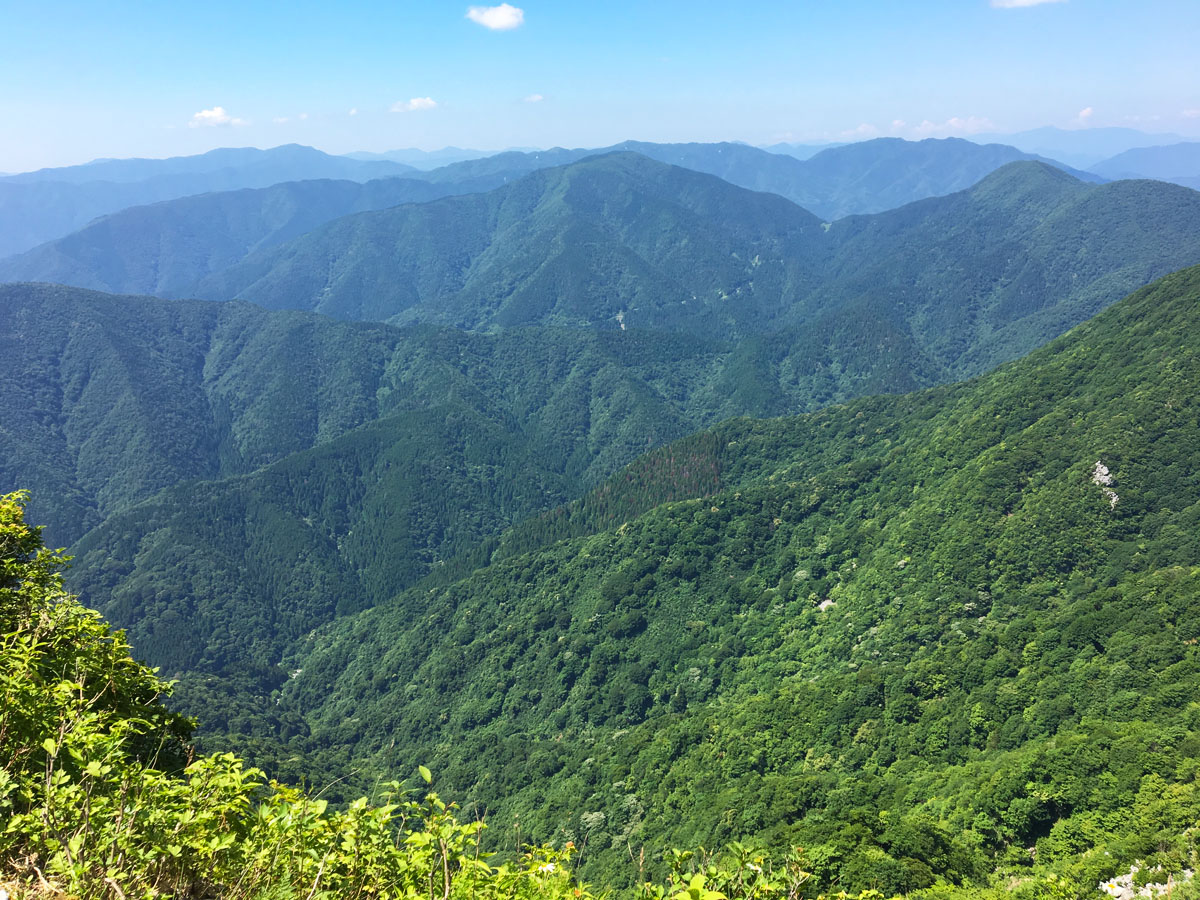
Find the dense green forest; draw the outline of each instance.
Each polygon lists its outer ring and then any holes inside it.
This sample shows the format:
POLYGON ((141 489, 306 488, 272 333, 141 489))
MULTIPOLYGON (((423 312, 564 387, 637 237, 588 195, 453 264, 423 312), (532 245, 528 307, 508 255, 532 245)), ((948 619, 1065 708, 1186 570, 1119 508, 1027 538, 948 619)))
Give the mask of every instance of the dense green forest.
POLYGON ((1200 691, 1196 600, 1200 595, 1200 413, 1198 406, 1199 267, 1164 278, 1034 355, 967 384, 907 396, 865 400, 798 419, 736 421, 658 452, 577 505, 575 538, 507 556, 455 583, 421 587, 299 642, 288 659, 294 675, 276 695, 280 711, 304 716, 308 732, 291 739, 326 771, 350 764, 384 772, 414 755, 433 763, 459 796, 520 822, 530 835, 588 840, 584 871, 620 879, 630 847, 705 844, 747 836, 774 848, 803 844, 822 883, 900 892, 995 871, 1010 877, 1052 866, 1091 886, 1141 857, 1178 870, 1187 861, 1200 804, 1195 785, 1200 691), (701 497, 661 502, 676 480, 701 497))

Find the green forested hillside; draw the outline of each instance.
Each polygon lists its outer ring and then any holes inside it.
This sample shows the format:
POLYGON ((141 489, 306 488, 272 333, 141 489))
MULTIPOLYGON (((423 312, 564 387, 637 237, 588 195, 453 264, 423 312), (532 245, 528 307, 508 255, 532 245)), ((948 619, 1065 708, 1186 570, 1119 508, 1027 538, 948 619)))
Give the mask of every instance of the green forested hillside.
POLYGON ((583 504, 572 539, 504 559, 453 584, 425 586, 301 641, 288 657, 297 674, 277 694, 281 712, 304 713, 313 734, 295 744, 332 769, 351 760, 383 771, 415 755, 431 761, 455 791, 502 817, 519 817, 523 833, 586 840, 585 872, 627 872, 629 851, 675 843, 713 845, 739 835, 777 846, 803 844, 825 884, 910 891, 943 877, 1019 876, 1035 865, 1067 872, 1083 890, 1137 858, 1178 868, 1188 855, 1187 830, 1200 814, 1195 778, 1200 707, 1200 567, 1200 353, 1200 267, 1166 277, 1029 357, 966 384, 906 396, 863 400, 797 419, 735 422, 662 450, 583 504))
MULTIPOLYGON (((543 314, 546 296, 560 298, 547 317, 581 325, 610 290, 636 290, 665 325, 709 330, 723 343, 639 331, 634 307, 626 330, 553 332, 517 328, 493 337, 349 323, 210 304, 79 298, 47 288, 8 288, 37 302, 8 304, 12 392, 4 480, 50 498, 35 510, 64 544, 103 524, 83 545, 74 587, 135 636, 142 653, 175 673, 255 667, 258 688, 278 682, 278 654, 287 640, 344 611, 369 607, 453 560, 482 558, 472 547, 518 521, 571 499, 640 453, 730 415, 797 413, 871 392, 912 390, 980 369, 1040 343, 1105 304, 1113 292, 1200 253, 1200 196, 1179 187, 1140 181, 1090 188, 1047 166, 1020 162, 995 173, 971 191, 872 217, 850 217, 827 228, 787 201, 629 155, 618 155, 534 175, 511 188, 342 220, 354 240, 333 255, 336 267, 365 257, 354 229, 377 214, 390 218, 373 255, 382 273, 395 263, 389 247, 431 243, 425 280, 454 281, 452 244, 470 232, 460 207, 476 211, 483 285, 521 262, 545 261, 495 318, 512 323, 543 314), (622 281, 610 257, 578 258, 579 227, 603 237, 620 224, 615 249, 635 244, 656 269, 622 281), (693 316, 694 304, 663 302, 671 283, 721 284, 726 277, 733 294, 693 316), (823 277, 780 255, 800 240, 823 248, 823 277), (807 319, 779 299, 805 283, 811 298, 807 319), (215 625, 234 617, 257 623, 234 639, 215 625), (739 299, 733 283, 748 258, 756 274, 739 299), (773 320, 777 331, 725 344, 728 338, 773 320), (587 286, 575 296, 541 293, 547 283, 587 286), (181 486, 137 510, 129 505, 173 484, 181 486), (545 255, 561 225, 562 254, 545 255)), ((482 286, 456 296, 464 315, 496 297, 482 286)), ((310 271, 316 255, 295 253, 294 261, 310 271)))
POLYGON ((250 471, 378 417, 382 408, 377 392, 382 371, 401 343, 394 329, 373 325, 349 326, 310 316, 270 314, 248 304, 211 304, 110 296, 56 285, 0 285, 0 362, 7 388, 0 397, 0 470, 9 489, 23 484, 36 493, 30 508, 48 527, 51 541, 69 543, 113 512, 179 481, 250 471))
POLYGON ((901 391, 931 382, 905 344, 864 322, 861 328, 815 329, 793 343, 768 349, 753 339, 734 345, 652 332, 514 329, 490 337, 438 329, 335 322, 310 314, 266 311, 250 305, 119 297, 49 285, 10 285, 0 289, 0 369, 7 383, 0 434, 1 483, 33 487, 32 509, 49 524, 48 537, 80 555, 71 584, 136 638, 140 653, 170 671, 251 671, 273 684, 280 650, 288 640, 341 613, 373 605, 522 519, 574 498, 643 452, 734 414, 773 415, 871 391, 901 391), (771 362, 775 351, 790 357, 787 381, 771 362), (861 354, 867 339, 882 352, 861 354))

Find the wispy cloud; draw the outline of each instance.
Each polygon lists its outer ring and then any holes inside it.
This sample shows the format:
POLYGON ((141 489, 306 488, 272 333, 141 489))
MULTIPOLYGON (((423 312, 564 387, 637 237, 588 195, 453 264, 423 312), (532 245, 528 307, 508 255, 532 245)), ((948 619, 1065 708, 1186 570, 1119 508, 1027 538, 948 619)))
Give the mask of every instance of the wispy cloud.
POLYGON ((354 116, 358 115, 358 110, 355 106, 355 108, 351 108, 348 112, 349 117, 350 116, 354 116))
POLYGON ((995 8, 1023 8, 1036 6, 1051 3, 1067 2, 1067 0, 991 0, 991 6, 995 8))
POLYGON ((927 119, 910 129, 913 134, 924 137, 939 136, 946 136, 960 134, 974 134, 997 130, 997 126, 988 117, 972 116, 965 117, 952 117, 938 124, 927 119))
POLYGON ((545 99, 543 95, 539 93, 535 93, 527 96, 523 99, 523 102, 532 104, 541 102, 545 99))
POLYGON ((491 30, 511 30, 519 27, 524 21, 524 10, 513 6, 507 3, 503 3, 497 6, 472 6, 468 8, 466 16, 470 20, 491 30))
POLYGON ((285 116, 277 116, 272 119, 272 122, 276 124, 284 124, 289 121, 289 117, 285 116))
POLYGON ((239 126, 249 124, 246 120, 229 115, 225 108, 221 106, 214 107, 195 113, 189 123, 189 127, 239 126))
POLYGON ((298 115, 298 119, 302 120, 306 120, 310 117, 308 112, 303 112, 298 115))
POLYGON ((840 138, 847 140, 864 139, 876 137, 879 133, 879 129, 874 125, 867 123, 862 123, 855 128, 843 131, 839 135, 840 138))
POLYGON ((408 101, 397 101, 391 107, 391 112, 414 112, 431 110, 437 107, 437 102, 430 97, 419 97, 413 98, 408 101))
POLYGON ((1079 111, 1072 123, 1079 127, 1088 127, 1091 123, 1094 113, 1094 108, 1090 106, 1079 111))
POLYGON ((1185 118, 1193 119, 1200 118, 1200 108, 1194 108, 1190 109, 1181 110, 1181 115, 1185 118))

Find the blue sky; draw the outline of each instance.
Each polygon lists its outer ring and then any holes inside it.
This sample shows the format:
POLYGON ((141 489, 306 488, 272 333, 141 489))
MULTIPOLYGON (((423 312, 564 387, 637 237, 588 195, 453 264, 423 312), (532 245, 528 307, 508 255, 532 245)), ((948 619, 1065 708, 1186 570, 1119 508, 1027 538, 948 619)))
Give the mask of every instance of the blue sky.
POLYGON ((909 137, 1016 131, 1043 125, 1074 127, 1121 125, 1200 137, 1200 7, 1198 0, 870 0, 694 2, 671 0, 518 0, 507 8, 480 7, 472 20, 465 2, 230 2, 84 2, 0 0, 0 172, 74 163, 101 156, 192 154, 219 146, 269 146, 296 141, 333 152, 418 147, 599 146, 627 138, 653 140, 821 141, 889 133, 909 137))

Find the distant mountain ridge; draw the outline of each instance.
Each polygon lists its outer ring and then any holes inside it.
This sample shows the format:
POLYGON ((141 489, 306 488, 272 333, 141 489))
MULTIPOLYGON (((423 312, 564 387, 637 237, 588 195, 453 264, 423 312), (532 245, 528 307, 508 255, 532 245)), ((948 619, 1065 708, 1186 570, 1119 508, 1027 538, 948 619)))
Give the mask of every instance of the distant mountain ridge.
POLYGON ((203 193, 263 187, 283 182, 319 178, 335 178, 361 181, 416 172, 413 168, 392 162, 366 162, 328 155, 308 147, 289 145, 264 151, 255 149, 213 151, 200 156, 161 160, 110 160, 87 165, 43 170, 0 178, 0 257, 18 253, 81 228, 97 217, 131 207, 203 193))
POLYGON ((1119 127, 1088 127, 1068 129, 1049 126, 1016 133, 991 133, 971 135, 970 140, 983 143, 997 142, 1012 145, 1028 152, 1044 155, 1087 170, 1104 159, 1133 148, 1172 144, 1185 140, 1181 135, 1169 133, 1150 134, 1136 129, 1119 127))
POLYGON ((144 181, 157 177, 187 175, 210 175, 232 170, 247 178, 263 178, 263 171, 270 171, 269 177, 284 181, 318 177, 350 177, 351 173, 380 177, 384 174, 402 174, 415 169, 393 161, 359 160, 327 154, 314 148, 298 144, 287 144, 264 150, 256 148, 220 148, 202 154, 161 159, 147 158, 103 159, 80 165, 44 169, 2 177, 1 183, 26 183, 49 182, 80 184, 97 181, 124 183, 144 181))
POLYGON ((829 221, 849 215, 883 211, 916 200, 963 190, 1006 163, 1021 160, 1039 160, 1063 169, 1084 181, 1098 181, 1102 178, 1001 144, 983 146, 955 138, 908 141, 897 138, 881 138, 821 150, 806 160, 733 142, 706 144, 663 144, 629 141, 598 149, 553 149, 528 153, 509 152, 482 159, 453 164, 429 174, 431 179, 458 178, 465 172, 528 171, 571 163, 590 156, 614 152, 634 152, 654 160, 716 176, 746 189, 776 193, 829 221))
POLYGON ((852 305, 904 330, 917 329, 941 366, 963 376, 1023 353, 1154 277, 1200 259, 1200 194, 1172 185, 1137 182, 1087 185, 1056 168, 1037 162, 1012 162, 969 190, 870 216, 853 216, 829 224, 773 194, 745 191, 720 179, 619 152, 530 175, 491 193, 438 200, 340 219, 208 278, 195 291, 209 300, 239 297, 273 308, 308 308, 337 318, 435 322, 473 330, 537 324, 616 328, 638 327, 737 337, 786 330, 852 305))
MULTIPOLYGON (((827 219, 891 208, 926 196, 946 194, 968 187, 999 166, 1015 160, 1037 158, 1008 147, 984 147, 953 139, 915 142, 882 139, 823 150, 809 162, 741 144, 656 144, 630 141, 599 150, 510 151, 421 172, 395 163, 329 157, 309 148, 290 146, 267 151, 233 150, 171 160, 114 160, 65 169, 45 170, 0 181, 0 258, 77 229, 96 217, 128 207, 209 191, 264 186, 296 179, 343 178, 362 182, 371 178, 403 176, 455 187, 444 194, 487 189, 542 168, 566 164, 601 152, 632 151, 665 162, 716 175, 745 188, 775 192, 827 219), (74 185, 43 180, 49 178, 86 179, 103 172, 125 177, 157 171, 161 174, 124 184, 88 182, 74 185), (236 161, 241 168, 211 168, 236 161)), ((73 284, 122 291, 146 291, 144 283, 116 283, 100 277, 82 277, 73 284)), ((25 270, 22 276, 42 280, 58 278, 55 272, 25 270)), ((202 240, 208 224, 200 220, 190 228, 202 240)), ((1098 176, 1067 169, 1083 180, 1096 180, 1098 176)))
POLYGON ((1124 152, 1091 167, 1094 172, 1110 178, 1152 178, 1192 186, 1200 177, 1200 142, 1183 142, 1175 144, 1133 149, 1124 152))

